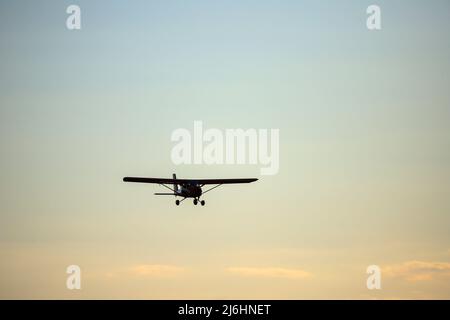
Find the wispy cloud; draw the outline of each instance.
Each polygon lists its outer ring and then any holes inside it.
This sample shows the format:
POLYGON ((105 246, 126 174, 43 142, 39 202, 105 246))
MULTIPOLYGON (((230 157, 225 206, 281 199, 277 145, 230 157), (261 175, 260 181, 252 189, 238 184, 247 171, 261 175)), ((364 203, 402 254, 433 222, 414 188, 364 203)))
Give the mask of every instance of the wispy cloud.
POLYGON ((186 270, 182 267, 173 265, 151 264, 139 264, 141 265, 136 265, 126 268, 124 268, 106 273, 106 276, 110 278, 132 276, 136 277, 157 278, 163 278, 174 277, 182 274, 186 270))
POLYGON ((412 282, 432 280, 436 276, 441 275, 450 276, 450 263, 442 262, 411 261, 408 261, 401 264, 393 265, 382 268, 383 274, 389 277, 399 277, 412 282))
POLYGON ((308 272, 301 269, 284 268, 264 267, 231 267, 226 270, 231 273, 236 274, 240 276, 257 277, 285 278, 294 279, 301 279, 310 277, 312 274, 308 272))
POLYGON ((169 277, 178 275, 184 271, 184 268, 178 266, 168 265, 161 265, 157 264, 153 265, 147 264, 143 264, 141 265, 137 265, 130 268, 130 271, 133 275, 147 277, 169 277))

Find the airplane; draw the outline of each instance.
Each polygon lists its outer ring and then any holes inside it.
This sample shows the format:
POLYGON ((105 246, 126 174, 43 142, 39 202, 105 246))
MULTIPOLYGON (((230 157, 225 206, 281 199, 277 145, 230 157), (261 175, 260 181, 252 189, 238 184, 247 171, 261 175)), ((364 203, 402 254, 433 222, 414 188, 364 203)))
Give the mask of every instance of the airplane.
POLYGON ((224 184, 234 184, 249 183, 259 180, 256 178, 222 179, 177 179, 176 174, 173 174, 173 179, 161 178, 128 177, 123 177, 123 182, 149 183, 158 184, 172 191, 172 193, 156 193, 153 195, 167 195, 183 197, 183 200, 176 200, 175 203, 177 206, 183 201, 188 198, 193 198, 193 204, 197 205, 199 201, 202 206, 206 204, 204 200, 200 200, 200 196, 224 184), (205 191, 201 190, 204 185, 215 185, 215 186, 205 191), (172 188, 167 185, 173 185, 173 188, 172 188))

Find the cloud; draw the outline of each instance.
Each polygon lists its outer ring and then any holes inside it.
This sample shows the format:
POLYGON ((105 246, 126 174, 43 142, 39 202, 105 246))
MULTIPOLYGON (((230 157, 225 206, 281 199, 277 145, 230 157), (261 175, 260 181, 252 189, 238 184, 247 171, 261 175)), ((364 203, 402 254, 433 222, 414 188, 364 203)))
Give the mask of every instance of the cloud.
POLYGON ((284 278, 295 279, 301 279, 310 277, 312 274, 306 271, 299 269, 277 268, 269 267, 265 268, 245 267, 231 267, 226 270, 231 273, 236 274, 240 276, 257 277, 284 278))
POLYGON ((382 268, 383 275, 390 277, 397 277, 402 278, 408 281, 414 282, 421 281, 428 281, 439 275, 450 276, 450 263, 442 262, 409 261, 408 261, 401 264, 393 265, 382 268))
POLYGON ((178 275, 184 271, 184 268, 176 266, 170 265, 161 265, 157 264, 153 265, 145 264, 137 265, 130 268, 129 270, 132 274, 136 276, 149 277, 170 277, 178 275))

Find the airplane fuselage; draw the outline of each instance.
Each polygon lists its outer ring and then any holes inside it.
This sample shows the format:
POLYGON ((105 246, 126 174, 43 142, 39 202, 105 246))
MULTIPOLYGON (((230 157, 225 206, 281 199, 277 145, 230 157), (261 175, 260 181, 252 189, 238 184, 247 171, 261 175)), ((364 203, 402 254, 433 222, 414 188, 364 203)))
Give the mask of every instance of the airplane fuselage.
POLYGON ((199 198, 202 194, 202 190, 200 186, 193 184, 184 184, 179 187, 176 193, 180 196, 182 197, 189 198, 199 198))

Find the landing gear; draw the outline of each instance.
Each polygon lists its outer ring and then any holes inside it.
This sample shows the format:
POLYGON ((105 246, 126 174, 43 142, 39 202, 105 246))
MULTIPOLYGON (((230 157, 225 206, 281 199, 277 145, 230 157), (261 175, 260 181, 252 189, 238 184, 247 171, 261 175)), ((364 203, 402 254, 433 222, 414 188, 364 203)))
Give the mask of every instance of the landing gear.
MULTIPOLYGON (((200 206, 204 206, 206 202, 203 200, 199 200, 198 198, 194 198, 193 203, 194 205, 198 205, 199 202, 202 205, 200 206)), ((181 202, 186 199, 186 198, 184 199, 180 201, 181 200, 176 200, 175 203, 177 206, 180 205, 181 202)))
POLYGON ((200 201, 199 199, 194 199, 193 201, 194 205, 197 205, 199 201, 202 207, 203 206, 205 205, 205 201, 203 200, 200 201))

